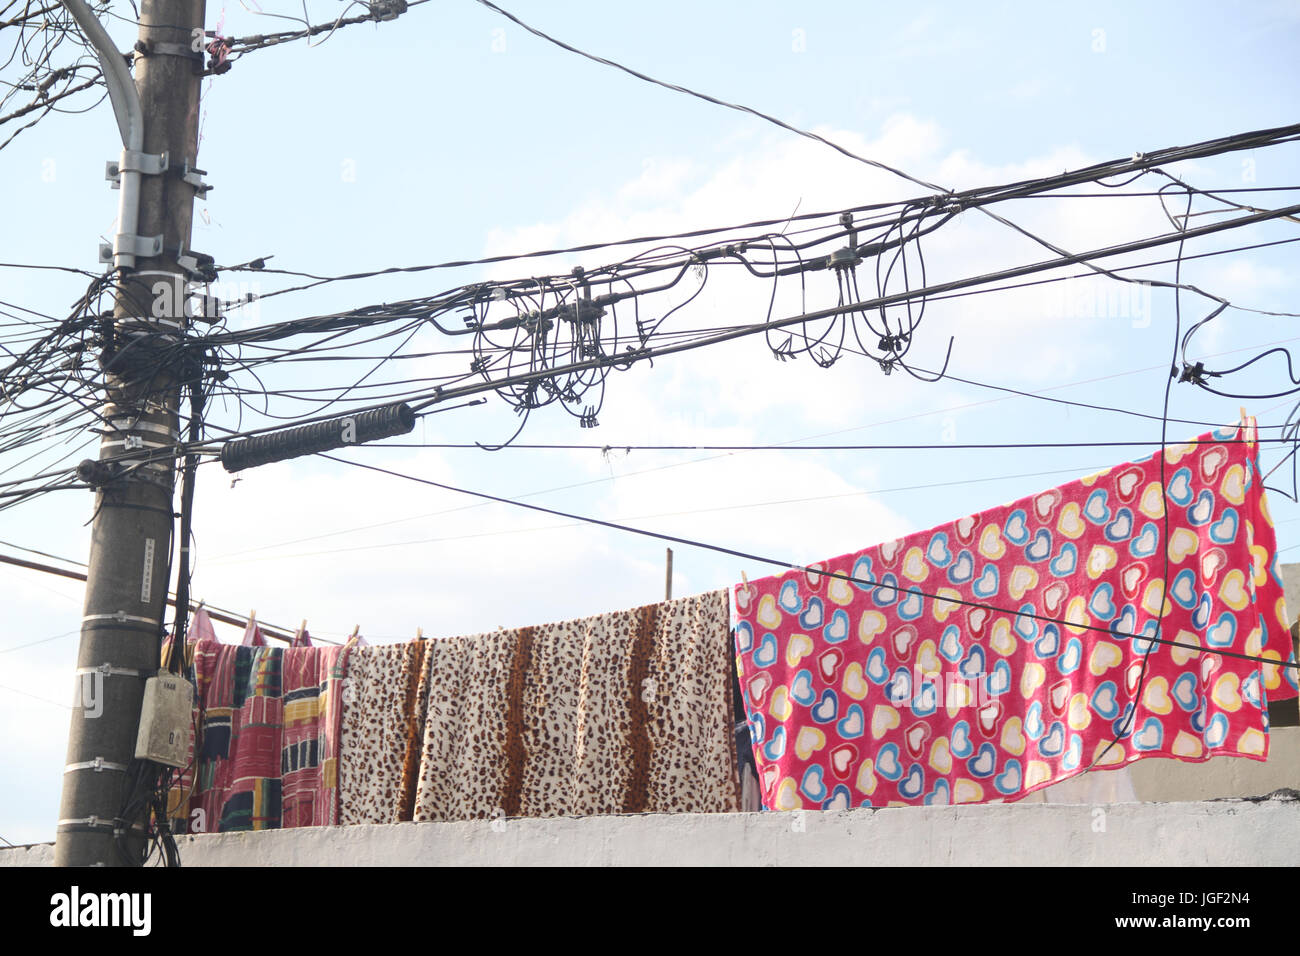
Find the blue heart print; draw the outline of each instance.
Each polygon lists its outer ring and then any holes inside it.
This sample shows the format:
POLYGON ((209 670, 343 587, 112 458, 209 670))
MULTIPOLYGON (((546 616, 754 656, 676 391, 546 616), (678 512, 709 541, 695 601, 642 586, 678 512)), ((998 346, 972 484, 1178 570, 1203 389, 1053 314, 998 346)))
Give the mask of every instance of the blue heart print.
POLYGON ((1062 758, 1062 768, 1068 771, 1073 770, 1079 766, 1082 756, 1082 738, 1077 734, 1071 734, 1069 746, 1062 758))
POLYGON ((954 723, 950 741, 950 751, 953 756, 960 758, 969 757, 973 751, 973 744, 971 740, 969 724, 964 720, 954 723))
POLYGON ((1096 687, 1090 699, 1090 708, 1105 720, 1114 720, 1119 713, 1118 689, 1116 683, 1112 681, 1105 681, 1096 687))
POLYGON ((1133 743, 1136 748, 1143 751, 1152 751, 1159 750, 1163 744, 1164 730, 1161 722, 1156 716, 1150 716, 1143 723, 1141 728, 1133 738, 1133 743))
POLYGON ((943 532, 938 532, 932 538, 927 548, 926 555, 928 561, 931 565, 942 568, 947 567, 953 556, 948 548, 948 541, 947 534, 943 532))
POLYGON ((855 739, 861 737, 865 731, 865 720, 863 712, 860 706, 852 703, 847 710, 844 717, 837 723, 837 730, 841 737, 847 740, 855 739))
POLYGON ((741 654, 749 652, 752 648, 753 644, 753 630, 752 626, 748 621, 742 620, 737 625, 735 629, 737 652, 741 654))
POLYGON ((1029 539, 1029 531, 1027 523, 1027 515, 1025 509, 1017 509, 1009 515, 1003 529, 1003 534, 1006 539, 1016 546, 1023 546, 1029 539))
POLYGON ((774 729, 771 741, 763 747, 763 752, 766 759, 773 762, 778 760, 784 755, 786 748, 786 733, 783 725, 777 725, 774 729))
POLYGON ((866 671, 866 676, 871 682, 879 685, 888 682, 889 674, 886 664, 884 647, 875 647, 868 656, 866 671))
POLYGON ((1114 520, 1105 526, 1104 533, 1105 537, 1112 543, 1117 543, 1128 540, 1132 534, 1133 528, 1133 515, 1131 510, 1127 508, 1120 508, 1116 513, 1114 520))
POLYGON ((1191 486, 1192 475, 1189 468, 1183 467, 1174 473, 1169 482, 1166 489, 1167 496, 1173 503, 1184 507, 1192 501, 1194 493, 1191 486))
POLYGON ((964 677, 970 679, 981 677, 985 672, 985 656, 983 648, 978 645, 973 645, 970 650, 959 666, 960 673, 964 677))
POLYGON ((831 795, 821 806, 822 811, 846 810, 852 807, 852 796, 847 786, 842 784, 837 786, 832 790, 831 795))
POLYGON ((1063 542, 1060 552, 1050 563, 1049 570, 1055 577, 1062 578, 1072 575, 1077 567, 1077 549, 1073 542, 1063 542))
POLYGON ((957 585, 964 584, 972 579, 974 572, 974 560, 969 550, 963 550, 948 569, 947 574, 950 583, 957 585))
POLYGON ((1229 506, 1224 512, 1219 521, 1212 525, 1209 532, 1211 540, 1219 544, 1229 544, 1234 542, 1237 536, 1238 520, 1237 512, 1229 506))
POLYGON ((991 564, 987 564, 979 579, 972 584, 972 590, 977 598, 986 599, 996 596, 1000 585, 997 567, 991 564))
POLYGON ((1045 757, 1053 757, 1062 753, 1065 745, 1065 731, 1064 724, 1060 721, 1054 721, 1043 738, 1038 742, 1037 746, 1040 754, 1045 757))
POLYGON ((855 587, 859 590, 865 592, 873 591, 875 587, 875 579, 873 575, 873 565, 870 557, 863 555, 855 561, 851 575, 855 587))
POLYGON ((879 607, 887 607, 892 605, 898 600, 898 579, 892 572, 887 572, 882 577, 879 584, 872 593, 872 600, 879 607))
POLYGON ((955 663, 961 659, 964 649, 960 639, 961 631, 956 625, 948 625, 945 629, 939 645, 939 651, 942 656, 949 661, 955 663))
POLYGON ((951 802, 951 794, 949 785, 946 779, 940 777, 935 783, 934 789, 925 796, 924 803, 927 806, 948 806, 951 802))
POLYGON ((778 652, 776 636, 766 632, 759 646, 754 652, 752 659, 756 665, 764 668, 770 666, 777 660, 778 652))
POLYGON ((936 684, 931 681, 922 681, 917 684, 915 697, 912 703, 912 708, 916 717, 926 717, 935 713, 938 705, 939 696, 936 684))
POLYGON ((1043 628, 1042 634, 1034 644, 1035 655, 1041 660, 1053 657, 1058 653, 1060 632, 1058 626, 1054 623, 1046 623, 1043 628))
POLYGON ((819 597, 810 597, 805 611, 800 615, 799 620, 801 627, 805 630, 811 630, 821 627, 823 623, 823 603, 819 597))
POLYGON ((1190 610, 1195 607, 1198 599, 1196 588, 1196 578, 1195 571, 1191 568, 1186 568, 1176 574, 1169 590, 1169 596, 1181 607, 1186 610, 1190 610))
POLYGON ((1175 680, 1171 690, 1171 695, 1176 703, 1187 713, 1195 712, 1200 706, 1200 698, 1197 691, 1198 679, 1194 673, 1186 672, 1175 680))
POLYGON ((1125 705, 1122 713, 1112 724, 1112 730, 1115 736, 1120 739, 1128 738, 1133 733, 1133 724, 1131 717, 1134 711, 1134 704, 1130 702, 1125 705))
POLYGON ((1225 611, 1220 616, 1215 625, 1206 630, 1206 641, 1209 646, 1220 648, 1227 648, 1233 645, 1237 629, 1236 617, 1229 611, 1225 611))
POLYGON ((1019 761, 1013 758, 1007 761, 1004 771, 994 779, 994 786, 1001 794, 1008 795, 1016 793, 1022 788, 1022 773, 1019 761))
POLYGON ((915 620, 924 613, 924 602, 922 593, 917 589, 909 589, 905 598, 899 604, 896 612, 901 619, 905 621, 915 620))
POLYGON ((975 777, 984 778, 991 777, 997 770, 997 751, 992 743, 985 742, 974 756, 968 759, 966 764, 968 772, 975 777))
POLYGON ((909 703, 913 695, 910 671, 905 667, 900 666, 895 671, 891 679, 884 688, 886 696, 890 703, 897 707, 903 706, 909 703))
POLYGON ((838 715, 838 698, 832 689, 826 689, 823 693, 819 702, 812 708, 811 713, 813 720, 820 724, 826 724, 834 722, 838 715))
POLYGON ((837 608, 832 614, 830 620, 822 630, 823 639, 829 644, 841 643, 849 638, 851 631, 851 624, 849 616, 843 608, 837 608))
POLYGON ((891 742, 884 745, 880 748, 876 761, 875 770, 880 776, 892 782, 898 781, 903 773, 903 768, 899 760, 899 751, 897 745, 891 742))
POLYGON ((1208 624, 1213 606, 1211 595, 1208 592, 1203 594, 1197 606, 1192 615, 1192 626, 1198 630, 1204 630, 1208 624))
POLYGON ((798 613, 802 607, 802 602, 797 583, 793 580, 788 580, 781 587, 778 598, 778 605, 789 613, 798 613))
POLYGON ((1053 542, 1052 536, 1049 530, 1041 527, 1034 536, 1033 540, 1024 548, 1024 556, 1033 563, 1041 563, 1049 558, 1052 554, 1053 542))
POLYGON ((1194 502, 1186 511, 1188 521, 1194 526, 1200 527, 1208 524, 1213 517, 1214 503, 1214 495, 1209 489, 1203 489, 1194 502))
POLYGON ((1147 522, 1139 535, 1131 539, 1129 545, 1130 554, 1137 558, 1144 558, 1152 556, 1157 552, 1159 544, 1159 532, 1156 525, 1152 522, 1147 522))
POLYGON ((989 696, 1001 696, 1011 689, 1012 677, 1010 666, 1006 660, 997 660, 993 670, 985 679, 985 688, 989 696))
POLYGON ((1078 638, 1071 638, 1067 643, 1065 649, 1057 659, 1056 668, 1061 675, 1068 676, 1078 669, 1082 660, 1082 645, 1078 638))
POLYGON ((1024 732, 1030 739, 1037 740, 1041 738, 1046 731, 1041 718, 1042 709, 1040 701, 1035 700, 1026 711, 1024 722, 1024 732))
POLYGON ((1108 496, 1106 489, 1098 488, 1092 492, 1086 501, 1083 510, 1083 516, 1095 525, 1103 525, 1111 520, 1112 514, 1107 502, 1108 496))
POLYGON ((921 795, 924 790, 925 782, 924 772, 919 764, 914 763, 910 767, 906 778, 898 783, 899 794, 906 798, 913 799, 921 795))
POLYGON ((1029 603, 1022 605, 1013 624, 1013 628, 1022 640, 1027 642, 1032 641, 1036 638, 1038 631, 1038 623, 1034 616, 1037 612, 1034 604, 1029 603))
POLYGON ((1089 602, 1088 608, 1092 615, 1103 621, 1109 621, 1116 617, 1117 611, 1113 599, 1114 592, 1113 587, 1109 582, 1104 582, 1097 585, 1089 602))
POLYGON ((820 803, 827 797, 827 791, 824 781, 824 773, 820 764, 813 764, 807 768, 803 776, 800 788, 808 799, 816 803, 820 803))

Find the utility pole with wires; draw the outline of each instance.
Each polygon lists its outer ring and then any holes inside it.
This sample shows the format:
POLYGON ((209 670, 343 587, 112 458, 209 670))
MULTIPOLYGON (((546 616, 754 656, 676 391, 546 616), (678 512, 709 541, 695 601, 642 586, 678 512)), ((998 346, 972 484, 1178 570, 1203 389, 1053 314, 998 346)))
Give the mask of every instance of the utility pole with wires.
POLYGON ((100 419, 103 432, 99 461, 81 463, 78 475, 97 488, 77 673, 81 699, 72 716, 55 849, 55 865, 138 865, 144 857, 159 767, 133 757, 146 680, 158 672, 174 537, 174 450, 179 440, 179 394, 182 381, 195 375, 184 367, 187 283, 199 275, 199 258, 189 251, 193 199, 207 190, 196 167, 200 87, 203 71, 205 0, 142 0, 132 80, 124 59, 83 0, 61 0, 99 55, 124 143, 115 172, 121 188, 118 233, 107 255, 118 278, 112 319, 103 323, 103 400, 100 419), (165 451, 146 463, 109 460, 152 449, 165 451))

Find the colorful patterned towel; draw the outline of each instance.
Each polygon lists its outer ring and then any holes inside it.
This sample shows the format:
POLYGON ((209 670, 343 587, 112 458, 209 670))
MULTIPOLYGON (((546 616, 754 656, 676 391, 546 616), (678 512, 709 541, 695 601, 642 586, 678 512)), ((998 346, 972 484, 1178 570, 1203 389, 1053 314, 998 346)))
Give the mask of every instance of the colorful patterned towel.
POLYGON ((190 800, 191 830, 215 832, 336 824, 342 681, 347 667, 347 648, 275 648, 202 642, 195 655, 196 688, 201 717, 194 793, 190 800))
POLYGON ((534 817, 642 812, 725 812, 739 810, 739 779, 732 733, 729 613, 726 591, 717 592, 575 621, 428 642, 427 703, 414 819, 443 821, 521 816, 534 817))
POLYGON ((1165 450, 1163 493, 1161 454, 896 541, 737 587, 737 654, 766 807, 780 809, 960 803, 1015 799, 1096 766, 1112 768, 1147 755, 1202 761, 1221 754, 1267 758, 1266 698, 1296 696, 1295 671, 1210 652, 1228 650, 1282 661, 1292 655, 1274 538, 1258 472, 1253 434, 1229 429, 1165 450))

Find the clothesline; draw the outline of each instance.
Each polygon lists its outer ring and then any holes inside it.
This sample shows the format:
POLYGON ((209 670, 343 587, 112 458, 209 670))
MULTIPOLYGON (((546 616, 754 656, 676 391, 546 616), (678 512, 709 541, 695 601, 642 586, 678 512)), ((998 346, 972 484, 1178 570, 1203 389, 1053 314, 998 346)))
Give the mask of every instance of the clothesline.
POLYGON ((1221 755, 1267 756, 1265 701, 1297 696, 1294 660, 1254 444, 1220 432, 955 522, 832 560, 784 567, 783 574, 723 591, 570 622, 463 637, 370 646, 266 648, 252 613, 241 646, 201 640, 196 794, 187 804, 221 827, 258 828, 283 825, 489 818, 497 816, 739 809, 747 772, 768 810, 1015 800, 1096 767, 1108 770, 1149 754, 1198 761, 1221 755), (674 618, 690 602, 706 602, 709 614, 674 618), (681 768, 709 769, 685 786, 681 768), (266 761, 239 756, 248 745, 266 761))

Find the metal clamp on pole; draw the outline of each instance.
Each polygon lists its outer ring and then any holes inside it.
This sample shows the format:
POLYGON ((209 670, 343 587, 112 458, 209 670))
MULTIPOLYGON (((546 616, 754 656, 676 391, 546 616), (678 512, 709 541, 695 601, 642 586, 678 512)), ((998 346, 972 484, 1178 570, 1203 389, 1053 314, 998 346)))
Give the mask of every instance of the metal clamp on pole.
POLYGON ((203 49, 195 50, 191 45, 179 43, 160 42, 151 39, 137 41, 133 48, 136 53, 143 56, 152 56, 159 55, 176 57, 190 61, 195 74, 203 74, 205 60, 203 49))
POLYGON ((96 756, 93 760, 83 762, 67 764, 64 769, 64 773, 88 770, 98 773, 107 770, 125 773, 128 769, 127 765, 109 761, 100 756, 96 756))
POLYGON ((169 169, 169 154, 165 151, 160 154, 153 154, 124 148, 118 161, 107 161, 105 178, 112 182, 112 188, 116 189, 120 188, 120 178, 123 171, 139 173, 143 175, 160 175, 169 169))
POLYGON ((213 187, 202 179, 207 171, 191 166, 187 159, 180 168, 182 180, 193 187, 198 198, 202 199, 206 198, 207 194, 213 187))

